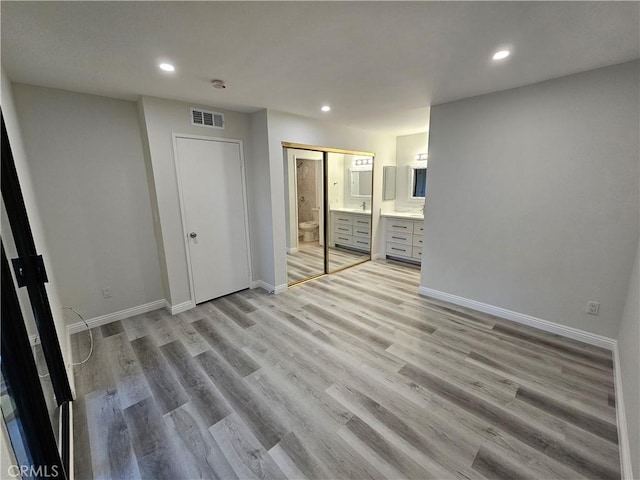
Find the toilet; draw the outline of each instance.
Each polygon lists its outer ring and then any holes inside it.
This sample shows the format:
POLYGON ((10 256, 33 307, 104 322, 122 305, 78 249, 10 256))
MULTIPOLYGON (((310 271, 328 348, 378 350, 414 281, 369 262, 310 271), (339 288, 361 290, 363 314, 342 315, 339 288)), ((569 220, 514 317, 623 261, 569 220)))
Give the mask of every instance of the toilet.
POLYGON ((302 235, 302 242, 312 242, 318 240, 319 224, 318 220, 319 216, 319 208, 312 208, 313 216, 313 221, 303 222, 299 223, 299 231, 302 235))

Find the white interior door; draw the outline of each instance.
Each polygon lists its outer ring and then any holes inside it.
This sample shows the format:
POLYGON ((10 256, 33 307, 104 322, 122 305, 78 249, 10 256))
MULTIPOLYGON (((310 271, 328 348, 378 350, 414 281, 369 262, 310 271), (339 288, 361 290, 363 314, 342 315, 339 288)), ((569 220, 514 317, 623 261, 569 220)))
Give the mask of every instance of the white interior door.
POLYGON ((176 141, 179 178, 190 261, 195 301, 199 303, 250 287, 249 261, 247 242, 248 238, 240 147, 238 143, 177 137, 176 141))

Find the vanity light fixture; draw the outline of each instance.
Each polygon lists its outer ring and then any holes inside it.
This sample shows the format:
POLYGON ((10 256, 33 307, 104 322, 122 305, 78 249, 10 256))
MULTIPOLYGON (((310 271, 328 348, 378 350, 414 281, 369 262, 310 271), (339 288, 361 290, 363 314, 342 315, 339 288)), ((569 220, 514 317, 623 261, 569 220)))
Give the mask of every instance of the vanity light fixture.
POLYGON ((161 63, 160 65, 159 63, 159 68, 164 71, 169 72, 173 72, 175 71, 175 67, 171 64, 167 63, 161 63))
POLYGON ((494 59, 492 60, 502 60, 506 58, 510 55, 510 51, 508 50, 500 50, 496 52, 495 52, 492 58, 494 59))
POLYGON ((416 155, 416 161, 426 161, 428 158, 428 154, 426 153, 420 153, 416 155))
POLYGON ((321 107, 321 111, 324 112, 329 112, 331 109, 331 107, 327 105, 325 105, 321 107))

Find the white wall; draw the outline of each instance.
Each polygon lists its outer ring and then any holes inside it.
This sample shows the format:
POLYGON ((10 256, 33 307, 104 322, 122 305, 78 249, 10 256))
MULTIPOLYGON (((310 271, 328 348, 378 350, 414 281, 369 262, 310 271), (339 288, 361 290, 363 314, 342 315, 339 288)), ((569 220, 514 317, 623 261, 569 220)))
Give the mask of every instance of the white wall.
MULTIPOLYGON (((266 109, 250 115, 250 141, 249 152, 245 159, 248 191, 249 223, 252 260, 252 272, 254 281, 262 281, 270 285, 275 285, 273 273, 273 231, 270 176, 267 113, 266 109)), ((281 156, 280 163, 284 160, 281 156)))
POLYGON ((639 223, 639 65, 637 61, 565 77, 525 87, 436 106, 431 108, 428 188, 429 202, 425 226, 421 286, 430 288, 612 338, 616 338, 638 241, 639 223), (599 317, 584 313, 588 300, 601 302, 599 317))
POLYGON ((380 245, 378 238, 379 210, 382 205, 382 165, 395 165, 395 137, 359 130, 286 113, 269 110, 267 114, 269 143, 269 160, 271 195, 271 203, 273 215, 273 250, 272 254, 274 269, 273 285, 279 286, 287 284, 286 259, 286 203, 284 183, 285 179, 282 141, 351 150, 375 152, 374 185, 372 239, 372 253, 379 251, 380 245))
MULTIPOLYGON (((30 170, 57 279, 60 297, 64 305, 73 307, 87 319, 152 302, 163 298, 141 142, 135 102, 126 101, 53 89, 14 84, 14 93, 30 170), (101 290, 108 286, 112 292, 111 298, 104 298, 101 290)), ((79 319, 67 316, 74 323, 79 319)))
POLYGON ((396 158, 397 171, 395 208, 399 211, 408 211, 406 210, 418 211, 426 203, 422 200, 410 200, 409 195, 411 190, 411 186, 409 180, 409 167, 415 165, 426 166, 428 162, 423 161, 417 162, 416 159, 417 153, 428 153, 429 132, 415 134, 397 137, 396 158))
MULTIPOLYGON (((153 97, 142 97, 138 103, 139 115, 145 120, 140 124, 144 130, 143 135, 148 141, 148 157, 147 162, 151 167, 152 183, 155 187, 156 219, 160 225, 155 227, 156 240, 160 243, 160 260, 166 270, 165 289, 166 299, 174 306, 190 301, 191 297, 184 238, 183 233, 173 147, 173 133, 189 134, 203 136, 229 138, 243 140, 245 157, 250 150, 247 146, 251 121, 248 114, 218 109, 214 107, 197 105, 153 97), (219 111, 225 115, 225 130, 190 125, 190 107, 201 107, 205 109, 219 111)), ((248 180, 249 185, 255 185, 254 181, 248 180)), ((254 215, 250 220, 257 220, 254 215)))
POLYGON ((632 467, 635 474, 634 478, 640 478, 640 347, 640 289, 639 272, 640 242, 639 242, 622 318, 617 337, 620 362, 619 367, 622 373, 623 394, 625 406, 626 420, 630 447, 632 467))
POLYGON ((347 198, 345 192, 347 188, 346 182, 348 177, 346 176, 345 155, 341 153, 335 153, 331 152, 326 156, 328 157, 327 166, 328 198, 328 206, 329 210, 337 208, 342 208, 346 207, 346 200, 347 198))
POLYGON ((0 75, 0 101, 2 108, 2 112, 11 146, 15 164, 22 191, 36 249, 43 257, 49 281, 45 285, 61 350, 67 369, 70 382, 73 388, 74 379, 69 366, 72 360, 69 336, 67 331, 58 288, 57 273, 52 263, 52 257, 49 250, 40 208, 42 199, 36 198, 36 189, 27 159, 13 95, 13 85, 2 67, 0 75))

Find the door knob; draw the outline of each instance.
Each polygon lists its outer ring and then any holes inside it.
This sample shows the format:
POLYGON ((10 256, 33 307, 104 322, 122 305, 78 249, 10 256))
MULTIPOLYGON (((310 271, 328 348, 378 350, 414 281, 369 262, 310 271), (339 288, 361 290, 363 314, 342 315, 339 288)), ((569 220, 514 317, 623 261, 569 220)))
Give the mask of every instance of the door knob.
POLYGON ((192 232, 188 235, 192 238, 196 238, 197 237, 197 233, 193 232, 192 232))

